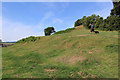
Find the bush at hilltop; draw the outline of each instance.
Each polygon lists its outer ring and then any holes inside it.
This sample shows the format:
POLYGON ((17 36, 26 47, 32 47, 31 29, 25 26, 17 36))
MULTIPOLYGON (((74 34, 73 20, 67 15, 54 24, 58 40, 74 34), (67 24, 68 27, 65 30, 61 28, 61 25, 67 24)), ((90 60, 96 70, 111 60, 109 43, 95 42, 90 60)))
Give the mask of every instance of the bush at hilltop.
POLYGON ((99 28, 99 25, 102 23, 103 19, 103 18, 98 15, 93 14, 93 15, 87 17, 85 16, 84 15, 82 19, 79 19, 75 22, 74 27, 81 25, 83 25, 87 28, 89 29, 90 28, 89 25, 90 23, 94 23, 93 24, 95 28, 99 28))
POLYGON ((113 2, 113 6, 114 6, 112 10, 111 11, 110 16, 109 16, 105 19, 104 20, 102 16, 101 18, 98 14, 97 16, 94 14, 90 16, 87 17, 85 16, 84 15, 82 19, 77 19, 79 20, 75 21, 74 27, 81 25, 82 25, 88 29, 90 29, 89 24, 91 23, 95 26, 93 27, 101 30, 110 31, 117 30, 115 31, 119 31, 120 29, 120 8, 119 10, 120 5, 120 1, 118 2, 113 2))
POLYGON ((38 39, 40 39, 40 37, 37 37, 31 36, 27 38, 24 38, 16 42, 17 43, 22 43, 35 41, 38 39))
MULTIPOLYGON (((107 30, 111 31, 116 30, 116 31, 120 30, 120 17, 116 15, 112 16, 108 16, 107 19, 104 20, 105 26, 104 26, 107 30)), ((102 27, 102 26, 101 25, 101 27, 102 27)))
POLYGON ((46 27, 48 28, 44 29, 45 36, 51 35, 51 33, 55 32, 55 31, 54 27, 46 27))

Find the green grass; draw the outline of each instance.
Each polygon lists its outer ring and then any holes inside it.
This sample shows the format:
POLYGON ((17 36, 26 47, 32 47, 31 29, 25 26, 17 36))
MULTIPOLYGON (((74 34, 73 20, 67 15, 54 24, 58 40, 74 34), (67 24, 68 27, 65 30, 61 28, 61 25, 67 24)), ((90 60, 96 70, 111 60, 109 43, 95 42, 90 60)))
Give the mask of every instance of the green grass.
POLYGON ((2 49, 2 67, 3 73, 2 77, 5 78, 54 78, 82 78, 86 77, 90 78, 95 76, 97 78, 118 78, 118 49, 117 51, 118 43, 118 32, 115 31, 111 32, 106 31, 102 31, 101 30, 99 34, 92 34, 90 35, 89 31, 84 28, 78 28, 80 29, 75 29, 68 33, 52 35, 43 37, 32 42, 19 43, 12 46, 8 47, 2 49), (45 71, 45 69, 49 69, 51 70, 55 69, 57 71, 45 71), (88 35, 86 36, 77 36, 79 35, 88 35))
POLYGON ((53 35, 60 34, 68 33, 75 29, 76 28, 68 28, 68 29, 60 31, 54 33, 53 35))

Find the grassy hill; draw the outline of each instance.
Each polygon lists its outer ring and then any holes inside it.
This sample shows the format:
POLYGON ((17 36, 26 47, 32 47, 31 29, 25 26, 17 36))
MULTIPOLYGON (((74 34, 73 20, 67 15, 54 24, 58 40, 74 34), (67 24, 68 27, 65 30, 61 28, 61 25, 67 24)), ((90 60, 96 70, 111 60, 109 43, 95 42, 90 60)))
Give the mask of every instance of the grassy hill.
POLYGON ((22 78, 96 78, 94 77, 101 78, 118 78, 118 32, 114 31, 112 32, 100 31, 100 34, 91 34, 90 36, 89 30, 87 30, 84 27, 75 29, 68 33, 61 34, 57 34, 49 36, 42 37, 39 39, 33 42, 23 43, 18 43, 12 46, 5 48, 2 49, 2 62, 3 78, 17 78, 15 77, 22 78))

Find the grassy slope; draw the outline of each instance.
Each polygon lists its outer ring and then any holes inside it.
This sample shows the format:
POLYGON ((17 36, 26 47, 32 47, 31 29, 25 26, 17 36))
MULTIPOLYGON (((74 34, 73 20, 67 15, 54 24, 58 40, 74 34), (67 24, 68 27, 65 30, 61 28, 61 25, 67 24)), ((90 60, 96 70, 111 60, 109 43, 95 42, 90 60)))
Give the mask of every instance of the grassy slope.
POLYGON ((81 28, 73 31, 69 33, 55 35, 44 37, 41 38, 41 39, 34 42, 25 43, 17 44, 16 45, 5 48, 3 48, 3 52, 2 57, 3 65, 2 70, 3 68, 3 78, 11 78, 15 77, 24 78, 29 78, 33 77, 38 78, 48 78, 52 77, 59 78, 64 78, 69 77, 74 78, 79 77, 77 78, 86 77, 88 74, 88 77, 94 77, 94 74, 96 77, 107 78, 114 78, 118 77, 118 54, 116 45, 118 45, 118 32, 108 32, 100 31, 100 34, 95 34, 89 35, 89 32, 90 31, 83 29, 85 28, 81 28), (45 69, 54 69, 57 71, 45 71, 45 69), (78 35, 88 35, 88 36, 76 36, 78 35), (108 46, 112 44, 114 46, 108 46))

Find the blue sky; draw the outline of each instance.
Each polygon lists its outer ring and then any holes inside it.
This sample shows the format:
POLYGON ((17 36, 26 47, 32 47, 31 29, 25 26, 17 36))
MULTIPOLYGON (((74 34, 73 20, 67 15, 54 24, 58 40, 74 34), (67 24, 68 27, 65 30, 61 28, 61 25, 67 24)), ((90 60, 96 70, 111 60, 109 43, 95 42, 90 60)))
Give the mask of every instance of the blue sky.
POLYGON ((73 27, 74 23, 77 19, 81 18, 84 16, 89 16, 93 14, 99 15, 102 17, 106 18, 110 14, 110 10, 114 7, 113 6, 111 2, 3 2, 2 5, 2 40, 5 41, 16 41, 23 38, 31 36, 44 36, 44 29, 47 27, 53 26, 54 27, 56 31, 63 30, 67 28, 69 28, 73 27))

